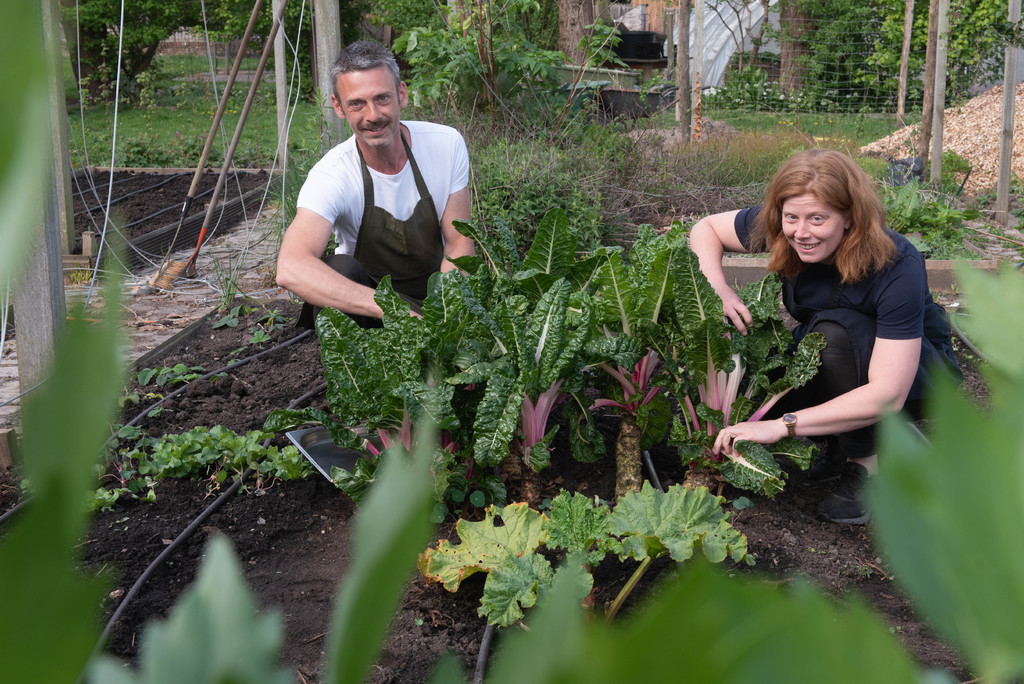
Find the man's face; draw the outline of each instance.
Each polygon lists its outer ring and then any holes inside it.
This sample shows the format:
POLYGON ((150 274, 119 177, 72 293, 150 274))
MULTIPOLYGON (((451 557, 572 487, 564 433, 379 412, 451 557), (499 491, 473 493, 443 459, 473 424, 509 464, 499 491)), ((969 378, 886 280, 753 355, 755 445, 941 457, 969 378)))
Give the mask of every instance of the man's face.
POLYGON ((332 103, 338 116, 348 121, 357 139, 364 148, 385 148, 397 141, 396 135, 399 130, 400 110, 407 104, 407 90, 404 83, 396 83, 390 71, 385 66, 368 70, 348 72, 338 76, 336 84, 337 96, 332 95, 332 103))

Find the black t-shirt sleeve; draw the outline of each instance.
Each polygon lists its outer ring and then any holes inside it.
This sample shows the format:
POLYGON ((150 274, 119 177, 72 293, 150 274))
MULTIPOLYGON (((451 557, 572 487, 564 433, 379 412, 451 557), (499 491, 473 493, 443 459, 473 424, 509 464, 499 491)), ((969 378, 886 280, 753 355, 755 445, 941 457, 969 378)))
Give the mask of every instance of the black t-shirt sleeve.
POLYGON ((750 252, 750 233, 761 208, 760 204, 756 206, 739 211, 735 218, 734 225, 737 237, 746 250, 750 252))

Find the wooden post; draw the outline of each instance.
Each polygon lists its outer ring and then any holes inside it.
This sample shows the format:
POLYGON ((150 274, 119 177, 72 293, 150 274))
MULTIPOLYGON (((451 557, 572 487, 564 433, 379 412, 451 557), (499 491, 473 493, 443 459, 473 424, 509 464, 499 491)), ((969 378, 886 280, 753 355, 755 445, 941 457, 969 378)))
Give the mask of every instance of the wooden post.
POLYGON ((666 68, 669 73, 673 71, 675 64, 676 51, 675 46, 676 14, 677 10, 674 8, 666 8, 664 11, 664 23, 666 38, 666 53, 667 63, 666 68))
POLYGON ((948 20, 949 0, 940 0, 935 69, 935 90, 933 98, 933 124, 931 138, 931 151, 930 182, 937 187, 941 184, 944 114, 946 75, 946 62, 948 38, 948 20))
MULTIPOLYGON (((36 215, 44 217, 44 225, 27 257, 27 262, 21 279, 14 288, 14 302, 15 320, 18 332, 18 363, 19 383, 22 393, 32 388, 47 378, 51 369, 57 339, 63 331, 66 317, 62 265, 61 204, 52 174, 48 174, 46 186, 40 195, 41 211, 36 215)), ((55 157, 58 153, 53 147, 59 139, 57 128, 64 130, 59 114, 51 109, 51 147, 39 152, 55 157)), ((51 44, 57 41, 56 24, 44 29, 43 40, 47 41, 48 54, 54 54, 59 48, 51 44)), ((55 23, 57 14, 44 12, 49 2, 43 4, 43 18, 55 23)), ((57 79, 50 77, 49 88, 56 87, 57 79)), ((37 232, 38 226, 25 226, 26 230, 37 232)), ((52 72, 59 62, 48 65, 52 72)))
POLYGON ((928 163, 932 125, 935 76, 935 67, 938 27, 939 0, 930 0, 925 68, 923 80, 924 90, 923 95, 922 118, 918 141, 918 154, 922 159, 925 169, 928 163))
POLYGON ((96 242, 97 234, 93 231, 85 231, 82 235, 82 255, 88 257, 92 257, 96 256, 96 242))
MULTIPOLYGON (((1005 58, 1003 92, 1003 103, 996 191, 995 221, 1004 227, 1008 227, 1011 166, 1013 142, 1013 124, 1015 117, 1015 101, 1016 97, 1018 50, 1016 46, 1008 45, 1005 49, 1005 58)), ((1021 19, 1021 0, 1008 0, 1008 20, 1015 24, 1021 19)))
MULTIPOLYGON (((275 36, 274 49, 278 143, 277 152, 277 168, 285 168, 287 160, 288 138, 287 116, 288 108, 287 67, 287 53, 285 39, 285 27, 282 19, 280 28, 275 36)), ((273 16, 279 16, 283 0, 273 0, 272 5, 273 16)))
POLYGON ((701 93, 704 59, 704 20, 705 0, 695 0, 694 35, 693 57, 694 61, 694 72, 692 88, 692 108, 690 132, 692 140, 699 140, 701 133, 701 93))
POLYGON ((908 83, 909 61, 913 22, 914 0, 905 0, 904 32, 898 85, 897 124, 901 127, 905 127, 905 108, 908 83))
POLYGON ((678 19, 678 31, 679 39, 677 43, 676 76, 677 98, 675 110, 675 120, 679 124, 681 141, 688 141, 690 136, 690 118, 691 114, 690 101, 690 42, 689 38, 690 12, 689 0, 680 0, 678 19))
MULTIPOLYGON (((75 233, 72 206, 72 181, 68 142, 68 130, 67 109, 64 91, 63 70, 54 66, 50 71, 52 82, 50 89, 50 112, 56 119, 52 127, 54 154, 51 156, 56 197, 60 205, 56 208, 63 253, 71 253, 75 244, 75 233)), ((54 65, 60 65, 62 61, 60 34, 60 6, 58 0, 44 0, 41 4, 43 15, 44 44, 48 47, 50 59, 54 65)))
POLYGON ((321 103, 323 130, 321 137, 321 148, 324 153, 345 138, 343 122, 334 111, 331 101, 334 85, 330 80, 330 67, 340 52, 341 48, 339 8, 337 0, 314 0, 313 5, 314 15, 315 69, 317 96, 321 103))
POLYGON ((4 428, 0 430, 0 470, 5 470, 10 468, 14 465, 14 460, 13 456, 16 449, 16 436, 14 430, 10 428, 4 428))

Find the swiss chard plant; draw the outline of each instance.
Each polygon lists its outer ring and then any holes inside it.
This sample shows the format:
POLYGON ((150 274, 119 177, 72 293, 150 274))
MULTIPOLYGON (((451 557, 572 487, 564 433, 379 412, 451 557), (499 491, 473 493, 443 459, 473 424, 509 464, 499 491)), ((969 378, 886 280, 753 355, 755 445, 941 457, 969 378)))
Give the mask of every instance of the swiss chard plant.
POLYGON ((608 611, 607 618, 611 619, 654 559, 668 555, 678 562, 688 560, 699 548, 710 562, 721 562, 730 556, 735 562, 753 564, 753 558, 748 555, 746 537, 731 526, 728 513, 721 510, 724 499, 710 494, 706 488, 690 489, 677 484, 664 493, 645 483, 640 492, 630 492, 612 509, 581 494, 562 492, 552 501, 548 515, 531 509, 524 503, 488 508, 483 521, 460 520, 455 526, 461 542, 453 545, 446 540, 420 554, 419 569, 428 581, 438 582, 454 593, 466 577, 479 572, 487 573, 478 613, 490 623, 504 627, 518 622, 530 606, 546 593, 561 572, 573 579, 577 599, 581 600, 591 592, 594 577, 588 571, 611 553, 622 561, 633 559, 641 562, 608 611), (566 561, 556 570, 543 551, 562 553, 566 561))
POLYGON ((599 384, 605 395, 593 404, 593 408, 610 408, 621 416, 622 420, 616 446, 616 498, 639 490, 642 481, 641 468, 642 452, 664 439, 668 430, 671 406, 663 390, 663 383, 656 377, 662 369, 661 359, 672 352, 666 330, 672 328, 674 283, 681 246, 678 234, 659 235, 649 226, 642 226, 627 259, 618 251, 605 251, 602 265, 595 277, 599 315, 597 335, 639 351, 628 364, 602 362, 599 367, 605 371, 605 382, 599 384))
POLYGON ((741 488, 773 495, 783 488, 784 473, 774 457, 787 457, 803 468, 809 467, 816 448, 790 437, 771 445, 740 441, 733 455, 714 455, 711 451, 717 432, 731 424, 760 419, 788 392, 807 383, 816 373, 825 338, 816 332, 805 336, 791 352, 793 337, 777 314, 781 283, 774 273, 738 291, 753 319, 746 335, 740 335, 725 320, 721 301, 700 271, 696 256, 688 250, 680 261, 681 277, 676 278, 676 305, 682 353, 671 370, 678 382, 675 392, 683 411, 673 418, 669 443, 677 447, 683 462, 694 470, 715 473, 724 481, 741 488))

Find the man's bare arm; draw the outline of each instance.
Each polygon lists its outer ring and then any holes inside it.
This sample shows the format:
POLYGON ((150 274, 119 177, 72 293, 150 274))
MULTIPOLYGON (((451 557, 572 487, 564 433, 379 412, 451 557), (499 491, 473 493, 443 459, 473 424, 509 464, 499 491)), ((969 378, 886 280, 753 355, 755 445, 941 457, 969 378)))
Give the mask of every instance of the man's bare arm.
POLYGON ((472 239, 458 232, 452 223, 456 220, 471 220, 471 196, 468 186, 449 195, 444 214, 441 218, 441 227, 445 248, 445 259, 442 263, 440 269, 443 272, 457 267, 446 259, 475 254, 474 243, 472 239))
POLYGON ((330 222, 309 209, 298 208, 294 219, 284 234, 277 264, 277 284, 309 303, 318 306, 330 306, 344 312, 380 318, 384 314, 374 300, 374 290, 353 281, 336 272, 320 259, 328 243, 332 227, 330 222))

